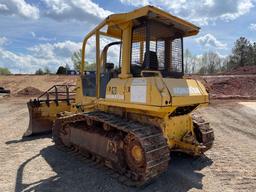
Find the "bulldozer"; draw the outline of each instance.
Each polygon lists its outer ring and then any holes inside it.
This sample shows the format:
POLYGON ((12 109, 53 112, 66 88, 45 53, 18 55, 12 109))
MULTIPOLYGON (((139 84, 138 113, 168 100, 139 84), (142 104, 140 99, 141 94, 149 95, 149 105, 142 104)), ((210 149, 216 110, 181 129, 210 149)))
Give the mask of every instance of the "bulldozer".
POLYGON ((146 6, 130 12, 110 15, 85 36, 82 46, 82 58, 80 66, 80 72, 75 86, 67 85, 55 85, 39 97, 27 103, 30 117, 29 126, 25 136, 46 132, 51 132, 54 143, 76 150, 101 162, 106 166, 125 176, 137 186, 146 184, 167 170, 170 159, 170 152, 177 151, 197 156, 201 155, 212 147, 214 139, 214 133, 208 122, 199 116, 193 115, 194 110, 208 105, 209 101, 208 93, 200 81, 184 77, 183 46, 183 39, 198 34, 200 28, 184 20, 153 6, 146 6), (95 70, 85 70, 91 56, 86 51, 90 38, 94 38, 95 56, 95 70), (118 47, 115 52, 119 58, 115 61, 111 61, 111 55, 108 50, 114 46, 118 47), (103 47, 102 41, 105 37, 109 39, 103 47))

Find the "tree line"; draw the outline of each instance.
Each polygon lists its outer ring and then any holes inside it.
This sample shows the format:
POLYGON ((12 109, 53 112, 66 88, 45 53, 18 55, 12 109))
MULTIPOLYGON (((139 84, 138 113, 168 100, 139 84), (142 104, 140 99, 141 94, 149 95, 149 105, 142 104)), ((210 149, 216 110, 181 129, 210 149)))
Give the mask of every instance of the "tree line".
MULTIPOLYGON (((206 52, 201 55, 193 55, 187 48, 184 52, 184 72, 187 74, 202 74, 200 75, 209 74, 214 74, 218 73, 227 72, 240 67, 249 66, 256 66, 256 42, 252 42, 244 37, 241 37, 234 42, 234 46, 230 55, 224 57, 215 52, 209 51, 211 52, 206 52)), ((63 65, 65 66, 60 66, 56 72, 52 72, 48 67, 43 68, 45 69, 40 68, 34 72, 38 75, 51 74, 66 74, 70 69, 69 64, 63 65)), ((81 50, 73 53, 71 60, 73 64, 73 68, 75 71, 79 71, 80 66, 82 58, 81 50)), ((88 72, 96 69, 96 63, 90 63, 86 62, 85 68, 88 72)), ((12 74, 8 68, 0 67, 0 75, 5 75, 12 74)))
POLYGON ((249 66, 256 66, 256 42, 252 42, 248 40, 244 37, 239 37, 241 38, 237 39, 232 50, 232 52, 229 56, 223 57, 221 57, 218 53, 210 51, 211 52, 205 52, 203 55, 199 56, 193 55, 189 50, 185 50, 184 53, 184 70, 186 74, 202 74, 200 75, 209 74, 214 74, 218 73, 227 72, 240 67, 249 66))
POLYGON ((0 67, 0 75, 7 75, 11 74, 10 70, 9 69, 4 67, 0 67))
MULTIPOLYGON (((82 51, 80 50, 75 52, 74 52, 71 57, 71 60, 73 64, 73 69, 78 72, 80 71, 80 67, 82 59, 82 51)), ((69 74, 68 73, 68 71, 71 70, 70 66, 67 64, 66 63, 64 68, 64 66, 59 66, 58 70, 57 68, 56 74, 61 75, 69 74)), ((90 63, 86 62, 85 65, 85 70, 88 71, 92 71, 96 69, 96 63, 90 63)), ((48 68, 45 68, 44 70, 40 68, 35 73, 36 75, 53 74, 48 68)))

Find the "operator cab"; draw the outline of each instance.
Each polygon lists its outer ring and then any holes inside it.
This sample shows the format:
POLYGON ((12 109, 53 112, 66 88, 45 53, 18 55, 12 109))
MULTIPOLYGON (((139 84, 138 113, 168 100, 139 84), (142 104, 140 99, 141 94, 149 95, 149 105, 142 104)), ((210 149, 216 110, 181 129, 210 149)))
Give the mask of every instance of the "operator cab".
POLYGON ((83 55, 81 67, 82 74, 84 74, 85 54, 85 49, 88 39, 94 36, 96 37, 96 57, 95 61, 97 68, 96 73, 91 73, 87 74, 82 77, 84 90, 89 88, 88 93, 84 92, 84 96, 97 97, 104 98, 107 84, 111 78, 118 78, 125 79, 133 77, 147 77, 160 75, 165 78, 182 78, 184 74, 183 57, 183 38, 186 37, 196 35, 199 31, 198 27, 186 21, 167 13, 152 6, 147 6, 128 13, 113 14, 108 17, 91 32, 85 37, 82 53, 83 55), (118 59, 114 61, 112 60, 113 56, 108 50, 112 47, 119 45, 119 50, 114 52, 118 59), (101 51, 101 38, 112 38, 112 41, 104 41, 103 49, 101 51))
MULTIPOLYGON (((160 71, 163 77, 181 78, 184 74, 183 65, 183 36, 182 32, 175 28, 173 25, 162 22, 156 18, 148 16, 137 19, 132 31, 131 61, 131 71, 133 76, 137 77, 141 76, 141 70, 154 71, 160 71)), ((155 74, 153 73, 146 73, 149 74, 155 74)))
MULTIPOLYGON (((170 24, 166 24, 162 22, 158 21, 153 18, 143 17, 136 20, 132 30, 131 55, 131 73, 133 77, 140 77, 143 70, 152 71, 160 71, 163 77, 181 78, 184 74, 183 55, 183 36, 182 32, 175 28, 170 24)), ((107 50, 112 46, 119 44, 122 44, 122 42, 113 42, 105 46, 102 53, 104 56, 103 70, 106 71, 106 59, 108 56, 107 50)), ((147 72, 146 75, 154 75, 154 73, 147 72)), ((118 71, 116 69, 115 73, 118 71)))

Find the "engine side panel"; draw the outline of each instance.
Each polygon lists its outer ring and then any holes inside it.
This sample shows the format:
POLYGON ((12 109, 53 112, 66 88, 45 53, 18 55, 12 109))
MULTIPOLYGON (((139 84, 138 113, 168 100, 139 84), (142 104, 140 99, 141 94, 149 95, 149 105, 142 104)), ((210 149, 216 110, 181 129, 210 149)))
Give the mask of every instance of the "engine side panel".
POLYGON ((187 106, 195 104, 204 104, 208 103, 208 94, 205 89, 203 85, 198 81, 189 79, 176 79, 156 77, 145 77, 141 78, 137 78, 121 79, 117 78, 111 79, 107 86, 106 93, 106 97, 105 101, 109 101, 113 102, 130 104, 145 105, 162 107, 179 106, 187 106))
POLYGON ((172 97, 172 106, 186 106, 194 104, 209 103, 208 94, 205 88, 200 81, 189 79, 177 79, 165 78, 163 79, 172 97))

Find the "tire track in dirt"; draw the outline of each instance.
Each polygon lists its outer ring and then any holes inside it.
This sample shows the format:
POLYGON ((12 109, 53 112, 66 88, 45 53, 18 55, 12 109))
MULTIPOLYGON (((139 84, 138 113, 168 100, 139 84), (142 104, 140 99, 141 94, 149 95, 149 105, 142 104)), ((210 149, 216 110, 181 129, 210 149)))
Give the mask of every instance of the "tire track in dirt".
POLYGON ((213 127, 214 125, 215 136, 216 140, 213 149, 207 152, 208 157, 213 160, 213 165, 210 167, 210 171, 218 178, 225 189, 225 191, 251 191, 256 188, 256 151, 255 134, 253 133, 256 129, 255 124, 252 124, 254 116, 251 113, 251 118, 248 114, 244 116, 244 112, 239 114, 241 107, 236 104, 224 108, 223 105, 215 105, 201 111, 204 116, 204 113, 213 127))
POLYGON ((53 145, 50 138, 38 138, 34 140, 20 140, 23 133, 27 127, 28 121, 28 113, 25 102, 28 100, 22 99, 11 98, 4 101, 0 99, 0 113, 1 117, 0 130, 0 141, 1 145, 0 152, 0 191, 88 191, 92 192, 105 191, 138 191, 142 192, 153 191, 159 191, 163 192, 172 191, 178 192, 193 191, 221 192, 246 191, 253 191, 256 187, 256 138, 250 135, 256 133, 255 120, 255 114, 245 107, 239 105, 238 102, 218 101, 220 103, 211 105, 207 108, 199 110, 210 122, 215 131, 215 136, 216 140, 212 149, 206 152, 206 156, 199 158, 192 158, 187 156, 172 154, 169 168, 166 173, 160 176, 154 183, 143 189, 139 189, 129 188, 120 184, 113 179, 102 169, 97 169, 86 164, 81 163, 69 154, 63 153, 57 150, 53 145), (18 171, 27 161, 37 156, 26 165, 23 172, 18 171))

